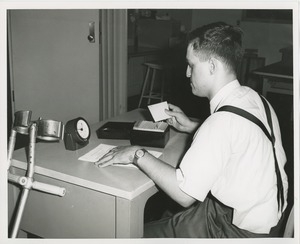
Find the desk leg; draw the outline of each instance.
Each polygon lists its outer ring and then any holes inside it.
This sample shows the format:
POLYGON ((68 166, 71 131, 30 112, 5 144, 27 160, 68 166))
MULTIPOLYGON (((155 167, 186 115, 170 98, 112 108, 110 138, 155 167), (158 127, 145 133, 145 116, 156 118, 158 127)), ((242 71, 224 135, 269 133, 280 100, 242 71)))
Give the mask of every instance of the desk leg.
POLYGON ((263 83, 262 94, 266 99, 267 93, 269 91, 271 87, 271 85, 269 79, 268 79, 264 77, 263 79, 263 83))
POLYGON ((134 199, 133 200, 129 200, 122 198, 116 198, 116 238, 139 238, 143 237, 144 217, 144 211, 145 205, 148 199, 157 192, 157 188, 154 186, 149 189, 134 199))

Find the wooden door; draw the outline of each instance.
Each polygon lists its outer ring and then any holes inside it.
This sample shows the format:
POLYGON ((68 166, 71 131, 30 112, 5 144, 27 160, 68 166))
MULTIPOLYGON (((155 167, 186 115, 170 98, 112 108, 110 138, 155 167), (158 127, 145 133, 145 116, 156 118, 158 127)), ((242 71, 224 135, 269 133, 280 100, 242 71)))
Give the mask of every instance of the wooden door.
POLYGON ((9 21, 9 42, 11 85, 14 100, 12 108, 13 112, 21 110, 32 110, 32 119, 36 119, 40 117, 44 119, 50 119, 65 122, 71 119, 81 116, 85 118, 90 124, 99 121, 99 10, 94 9, 90 10, 65 10, 57 9, 55 10, 10 10, 8 15, 9 21), (94 22, 95 26, 95 42, 91 43, 88 39, 90 22, 94 22))

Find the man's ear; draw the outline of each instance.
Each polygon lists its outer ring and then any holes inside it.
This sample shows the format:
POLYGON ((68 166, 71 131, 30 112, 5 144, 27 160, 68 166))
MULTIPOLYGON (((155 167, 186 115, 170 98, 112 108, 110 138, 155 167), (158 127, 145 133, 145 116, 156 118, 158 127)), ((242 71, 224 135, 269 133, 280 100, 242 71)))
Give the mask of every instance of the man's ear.
POLYGON ((216 58, 210 58, 209 61, 209 70, 211 75, 213 75, 216 71, 217 67, 217 63, 215 59, 216 58))

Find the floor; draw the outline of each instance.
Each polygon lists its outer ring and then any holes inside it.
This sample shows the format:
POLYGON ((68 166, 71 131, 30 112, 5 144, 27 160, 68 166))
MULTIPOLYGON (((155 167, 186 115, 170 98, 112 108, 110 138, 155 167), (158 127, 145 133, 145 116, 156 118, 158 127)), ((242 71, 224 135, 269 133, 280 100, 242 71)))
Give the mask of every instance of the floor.
MULTIPOLYGON (((293 100, 292 96, 286 95, 281 95, 268 93, 267 98, 274 108, 277 114, 280 124, 283 144, 287 157, 287 162, 285 168, 285 170, 288 176, 289 184, 288 200, 289 208, 293 204, 294 178, 294 136, 292 112, 293 110, 293 100)), ((208 103, 207 99, 199 99, 188 93, 188 91, 182 90, 178 92, 177 101, 174 97, 170 99, 174 104, 178 104, 185 111, 188 116, 204 119, 209 116, 208 103), (196 111, 193 111, 195 107, 200 108, 196 111)), ((170 199, 164 193, 160 192, 152 197, 147 203, 145 211, 145 222, 157 219, 167 214, 175 212, 181 209, 181 207, 170 199)), ((128 110, 131 110, 137 107, 139 96, 136 96, 128 98, 128 110)), ((147 107, 144 102, 141 107, 147 107)))

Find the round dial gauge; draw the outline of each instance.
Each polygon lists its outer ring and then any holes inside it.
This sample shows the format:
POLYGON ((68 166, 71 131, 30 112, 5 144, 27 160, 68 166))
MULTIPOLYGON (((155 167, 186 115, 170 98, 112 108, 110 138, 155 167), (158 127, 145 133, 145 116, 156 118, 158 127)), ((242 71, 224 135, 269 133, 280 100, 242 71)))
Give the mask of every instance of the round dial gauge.
POLYGON ((77 122, 76 127, 78 134, 81 138, 85 140, 89 138, 90 134, 90 129, 86 121, 82 119, 79 119, 77 122))

